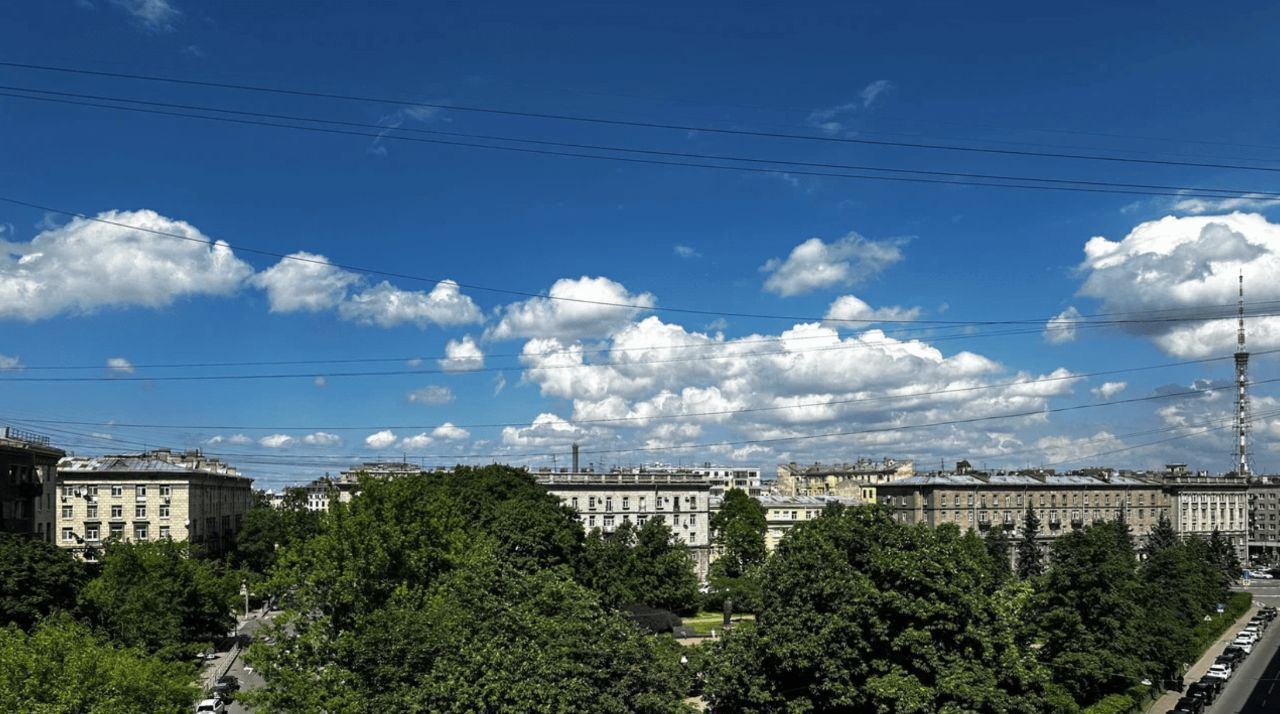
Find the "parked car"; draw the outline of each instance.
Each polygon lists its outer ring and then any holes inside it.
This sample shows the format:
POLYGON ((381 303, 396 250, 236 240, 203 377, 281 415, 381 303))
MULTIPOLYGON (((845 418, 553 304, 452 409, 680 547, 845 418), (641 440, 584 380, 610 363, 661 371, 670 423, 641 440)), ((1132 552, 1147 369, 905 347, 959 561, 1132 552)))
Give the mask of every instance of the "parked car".
POLYGON ((1250 632, 1241 630, 1243 631, 1238 632, 1236 636, 1236 640, 1243 639, 1248 639, 1252 643, 1257 640, 1257 636, 1256 632, 1250 632))
POLYGON ((217 699, 207 699, 199 702, 196 708, 196 714, 226 714, 226 708, 224 703, 217 699))
POLYGON ((1220 696, 1225 684, 1223 680, 1207 676, 1203 676, 1197 683, 1213 688, 1214 696, 1215 699, 1220 696))
POLYGON ((1211 704, 1218 697, 1219 691, 1219 685, 1206 682, 1202 680, 1189 685, 1186 692, 1187 696, 1201 699, 1207 704, 1211 704))
POLYGON ((1249 638, 1240 637, 1232 642, 1232 646, 1241 648, 1246 654, 1251 654, 1254 643, 1249 638))
POLYGON ((219 678, 212 689, 213 694, 219 699, 225 702, 231 702, 234 696, 234 693, 240 689, 240 685, 239 681, 235 676, 228 675, 219 678))
POLYGON ((1183 697, 1175 704, 1174 711, 1179 713, 1186 712, 1190 714, 1203 714, 1206 704, 1202 699, 1191 697, 1183 697))
POLYGON ((1220 657, 1209 669, 1206 676, 1212 677, 1224 680, 1228 680, 1233 674, 1234 668, 1229 661, 1224 662, 1220 657))
POLYGON ((1233 645, 1230 645, 1224 649, 1223 654, 1224 657, 1229 657, 1234 665, 1244 660, 1248 654, 1244 649, 1233 645))

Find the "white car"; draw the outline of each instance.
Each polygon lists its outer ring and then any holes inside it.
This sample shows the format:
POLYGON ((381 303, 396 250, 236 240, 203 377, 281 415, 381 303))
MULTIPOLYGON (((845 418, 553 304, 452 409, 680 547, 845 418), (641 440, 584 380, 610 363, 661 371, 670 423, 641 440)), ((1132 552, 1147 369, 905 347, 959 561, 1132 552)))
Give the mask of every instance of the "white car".
POLYGON ((1246 630, 1243 630, 1237 634, 1236 640, 1247 639, 1252 644, 1257 641, 1258 637, 1257 633, 1246 630))
POLYGON ((226 714, 225 704, 220 699, 205 699, 198 703, 196 710, 196 714, 226 714))
POLYGON ((1226 680, 1230 678, 1232 674, 1232 669, 1230 665, 1223 663, 1216 663, 1211 666, 1205 676, 1226 680))
POLYGON ((1231 643, 1231 644, 1242 649, 1246 655, 1251 653, 1254 642, 1246 638, 1238 638, 1231 643))

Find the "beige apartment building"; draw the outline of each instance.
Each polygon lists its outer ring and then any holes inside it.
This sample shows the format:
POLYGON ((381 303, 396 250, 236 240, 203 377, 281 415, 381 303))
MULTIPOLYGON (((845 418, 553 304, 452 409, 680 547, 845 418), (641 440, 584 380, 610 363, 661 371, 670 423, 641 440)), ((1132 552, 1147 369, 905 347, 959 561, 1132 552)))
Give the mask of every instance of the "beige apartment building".
POLYGON ((5 426, 0 432, 0 532, 39 537, 46 542, 53 542, 55 523, 56 470, 59 459, 66 453, 50 446, 50 440, 46 437, 5 426))
POLYGON ((245 514, 253 504, 252 481, 219 460, 205 457, 197 450, 178 452, 160 449, 139 454, 64 458, 58 466, 59 508, 56 535, 58 545, 81 554, 110 540, 135 541, 166 539, 191 542, 212 554, 221 553, 233 544, 245 514))
POLYGON ((1175 531, 1184 536, 1194 535, 1208 538, 1215 529, 1234 546, 1242 563, 1246 562, 1249 551, 1249 481, 1247 477, 1226 476, 1188 475, 1183 464, 1170 465, 1161 480, 1170 501, 1170 515, 1175 531))
POLYGON ((1011 474, 962 473, 917 476, 879 487, 880 502, 891 507, 897 519, 905 523, 924 523, 932 527, 952 522, 962 529, 975 529, 984 532, 992 528, 1003 528, 1013 537, 1021 533, 1025 511, 1029 506, 1036 512, 1041 524, 1037 539, 1047 542, 1086 524, 1125 518, 1137 543, 1145 540, 1162 514, 1169 515, 1169 498, 1161 481, 1105 472, 1096 472, 1062 475, 1044 472, 1011 474))
POLYGON ((1248 487, 1249 521, 1249 539, 1250 561, 1273 563, 1280 560, 1280 477, 1270 476, 1251 480, 1248 487))
POLYGON ((705 578, 710 562, 710 482, 701 475, 692 473, 581 473, 544 471, 533 473, 536 481, 572 509, 587 532, 597 529, 609 533, 626 521, 640 526, 650 519, 664 521, 674 534, 689 546, 699 577, 705 578))
POLYGON ((779 465, 772 490, 775 495, 786 496, 833 496, 859 499, 868 503, 875 503, 877 499, 877 488, 881 485, 895 482, 912 477, 914 473, 913 461, 888 458, 881 461, 861 459, 853 463, 800 465, 793 463, 779 465))
POLYGON ((820 517, 828 506, 835 504, 850 506, 860 505, 864 503, 861 499, 832 496, 791 496, 765 495, 757 498, 765 511, 767 524, 766 537, 766 549, 772 553, 782 538, 798 524, 820 517))

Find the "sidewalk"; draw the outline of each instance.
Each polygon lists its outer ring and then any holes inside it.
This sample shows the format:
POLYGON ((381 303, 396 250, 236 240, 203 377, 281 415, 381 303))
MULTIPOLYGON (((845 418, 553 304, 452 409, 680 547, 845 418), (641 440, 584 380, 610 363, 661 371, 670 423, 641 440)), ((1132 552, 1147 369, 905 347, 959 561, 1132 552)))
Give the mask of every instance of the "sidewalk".
MULTIPOLYGON (((1188 685, 1197 681, 1206 674, 1209 668, 1222 651, 1235 637, 1238 632, 1246 626, 1249 621, 1258 611, 1258 606, 1255 604, 1233 624, 1225 630, 1223 635, 1210 645, 1201 658, 1190 667, 1184 676, 1184 682, 1188 685)), ((1164 714, 1170 710, 1184 694, 1176 691, 1168 691, 1155 701, 1148 709, 1148 714, 1164 714)))

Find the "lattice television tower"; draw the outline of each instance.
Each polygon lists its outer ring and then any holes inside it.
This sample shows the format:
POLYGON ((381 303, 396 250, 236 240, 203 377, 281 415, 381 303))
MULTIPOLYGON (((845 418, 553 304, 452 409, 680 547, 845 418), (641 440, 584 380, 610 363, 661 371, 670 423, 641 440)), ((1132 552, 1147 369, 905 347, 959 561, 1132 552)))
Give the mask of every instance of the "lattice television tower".
POLYGON ((1242 270, 1239 279, 1237 350, 1234 356, 1237 389, 1236 428, 1237 445, 1235 470, 1237 475, 1246 477, 1250 475, 1249 464, 1249 402, 1247 390, 1248 379, 1247 372, 1249 354, 1246 347, 1244 320, 1243 275, 1242 270))

